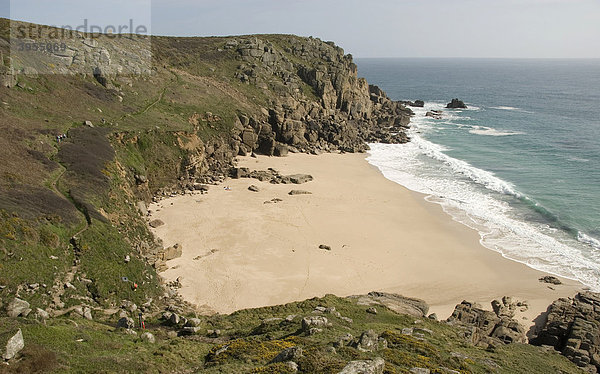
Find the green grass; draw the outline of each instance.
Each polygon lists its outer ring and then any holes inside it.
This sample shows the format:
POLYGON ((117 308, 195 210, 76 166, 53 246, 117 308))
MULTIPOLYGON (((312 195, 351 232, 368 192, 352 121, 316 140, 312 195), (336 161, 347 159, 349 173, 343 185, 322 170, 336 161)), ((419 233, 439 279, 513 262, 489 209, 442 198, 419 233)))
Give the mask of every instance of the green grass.
POLYGON ((155 296, 160 289, 154 271, 137 256, 123 239, 123 237, 116 228, 100 222, 94 221, 90 228, 81 235, 81 242, 82 252, 80 256, 82 273, 93 282, 91 286, 87 286, 83 284, 74 283, 75 287, 83 289, 91 287, 98 302, 106 306, 109 302, 127 299, 140 305, 147 301, 147 298, 155 296), (123 282, 121 277, 126 277, 133 282, 138 283, 139 289, 134 292, 129 282, 123 282), (128 263, 124 263, 125 255, 130 255, 132 260, 128 263))
POLYGON ((113 329, 117 317, 109 318, 106 323, 75 319, 60 318, 49 321, 47 326, 28 320, 0 318, 0 331, 22 327, 27 346, 22 363, 33 366, 41 357, 54 357, 50 362, 56 372, 183 372, 224 373, 287 373, 283 364, 270 364, 271 360, 285 348, 302 347, 303 357, 297 360, 300 373, 338 373, 349 361, 373 359, 380 356, 386 360, 385 373, 408 373, 412 367, 428 368, 434 373, 444 373, 442 367, 466 373, 580 373, 579 369, 561 355, 548 353, 538 347, 521 344, 503 346, 491 351, 472 346, 460 337, 457 329, 443 323, 394 313, 381 305, 376 316, 365 312, 366 306, 357 305, 355 300, 328 296, 321 298, 279 306, 240 311, 227 316, 202 317, 201 331, 198 336, 184 337, 169 337, 169 328, 163 327, 156 319, 149 319, 147 327, 158 339, 154 345, 113 329), (343 316, 350 316, 355 320, 351 325, 330 314, 324 314, 333 325, 314 336, 307 336, 300 331, 302 316, 312 315, 315 306, 335 307, 343 316), (348 332, 356 337, 369 328, 386 338, 389 348, 373 352, 362 352, 350 346, 333 348, 333 343, 348 332), (400 333, 403 327, 416 327, 432 330, 421 340, 400 333), (298 314, 294 321, 262 323, 266 318, 284 318, 291 314, 298 314), (215 341, 205 336, 208 329, 220 329, 223 337, 215 341))
POLYGON ((55 280, 66 272, 73 260, 73 256, 68 243, 71 233, 70 229, 59 224, 52 224, 48 222, 33 222, 16 217, 4 212, 0 211, 0 271, 0 284, 7 287, 0 291, 0 304, 9 303, 9 296, 16 292, 17 286, 37 283, 41 285, 46 284, 47 288, 42 287, 35 293, 22 293, 22 297, 27 299, 32 305, 43 307, 49 302, 48 296, 44 293, 50 290, 55 280), (52 260, 49 256, 56 256, 57 260, 52 260))

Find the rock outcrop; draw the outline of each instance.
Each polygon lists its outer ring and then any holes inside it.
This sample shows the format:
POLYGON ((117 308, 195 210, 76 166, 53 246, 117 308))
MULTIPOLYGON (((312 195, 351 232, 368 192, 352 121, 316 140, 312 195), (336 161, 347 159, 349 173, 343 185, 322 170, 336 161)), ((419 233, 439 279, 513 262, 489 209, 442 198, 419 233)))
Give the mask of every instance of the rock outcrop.
POLYGON ((573 298, 562 298, 555 301, 548 309, 545 319, 537 336, 531 339, 531 344, 550 346, 559 351, 570 360, 580 367, 585 368, 588 372, 597 373, 600 369, 600 293, 583 292, 578 294, 573 298))
POLYGON ((380 292, 370 292, 370 294, 358 296, 351 296, 357 300, 357 304, 371 306, 382 305, 400 314, 405 314, 417 317, 425 317, 429 311, 429 307, 423 300, 412 298, 410 298, 395 294, 380 292))
POLYGON ((354 361, 349 362, 339 374, 381 374, 384 372, 385 362, 382 358, 375 358, 374 360, 354 361))
POLYGON ((356 340, 351 343, 352 346, 363 352, 371 352, 376 351, 387 348, 387 341, 372 330, 367 331, 362 333, 360 337, 356 340))
POLYGON ((420 108, 424 107, 425 103, 423 100, 416 100, 414 101, 402 101, 403 104, 412 107, 420 107, 420 108))
POLYGON ((17 317, 27 317, 32 310, 29 303, 26 301, 16 298, 12 301, 11 301, 7 307, 7 315, 14 318, 17 317))
POLYGON ((285 156, 289 148, 305 152, 320 150, 331 151, 362 152, 367 149, 365 142, 374 141, 389 143, 402 143, 408 141, 405 130, 408 126, 412 112, 401 103, 390 100, 381 89, 375 86, 369 86, 365 79, 357 77, 357 68, 350 55, 345 55, 343 50, 332 43, 325 43, 318 39, 291 38, 289 47, 280 50, 273 42, 256 37, 228 41, 224 48, 236 50, 242 62, 235 76, 245 83, 267 88, 271 83, 264 78, 274 76, 282 79, 285 87, 273 101, 272 107, 265 110, 266 118, 255 118, 241 117, 236 139, 244 145, 244 153, 255 150, 263 154, 285 156))
POLYGON ((8 333, 0 336, 0 346, 3 360, 11 360, 23 349, 25 345, 23 335, 21 329, 19 329, 15 332, 8 333))
POLYGON ((519 343, 524 343, 527 341, 525 333, 525 328, 512 318, 517 305, 511 299, 505 297, 502 302, 495 300, 492 304, 495 312, 489 311, 482 309, 480 305, 464 301, 455 307, 453 314, 447 319, 447 323, 453 325, 458 326, 462 328, 464 337, 471 341, 473 344, 484 347, 495 346, 500 344, 519 343))

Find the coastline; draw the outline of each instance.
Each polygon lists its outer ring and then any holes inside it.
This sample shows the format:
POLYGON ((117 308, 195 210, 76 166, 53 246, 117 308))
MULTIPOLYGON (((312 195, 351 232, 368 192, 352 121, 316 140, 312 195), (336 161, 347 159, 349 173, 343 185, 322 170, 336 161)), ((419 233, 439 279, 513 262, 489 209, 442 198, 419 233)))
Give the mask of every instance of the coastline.
POLYGON ((186 195, 163 200, 151 206, 151 219, 161 219, 165 225, 152 230, 168 247, 180 242, 184 255, 167 263, 169 269, 161 274, 168 282, 179 278, 182 285, 180 292, 184 299, 198 306, 200 311, 226 313, 241 309, 281 304, 331 293, 344 296, 380 291, 396 293, 425 300, 430 306, 430 312, 445 320, 462 300, 477 302, 489 309, 492 300, 507 296, 528 301, 529 309, 516 316, 526 327, 557 298, 573 296, 583 286, 577 282, 561 278, 563 285, 549 287, 538 280, 544 273, 530 268, 482 246, 477 232, 453 220, 439 205, 426 201, 423 194, 411 191, 385 178, 377 168, 366 161, 364 154, 324 154, 319 156, 293 154, 284 158, 241 158, 239 166, 259 170, 271 167, 283 174, 307 173, 314 176, 314 180, 303 185, 276 185, 254 179, 234 179, 212 188, 207 195, 186 195), (288 196, 291 189, 308 190, 310 195, 288 196), (258 193, 247 189, 251 184, 260 188, 258 193), (320 244, 331 246, 331 251, 319 249, 320 244), (264 204, 274 198, 280 198, 282 202, 264 204))

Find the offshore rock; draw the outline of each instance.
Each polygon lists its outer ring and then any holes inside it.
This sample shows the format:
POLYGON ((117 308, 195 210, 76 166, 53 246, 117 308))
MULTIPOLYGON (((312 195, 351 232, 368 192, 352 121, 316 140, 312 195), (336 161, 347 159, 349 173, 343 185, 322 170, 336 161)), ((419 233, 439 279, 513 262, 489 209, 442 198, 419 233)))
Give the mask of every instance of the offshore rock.
POLYGON ((455 109, 466 109, 467 107, 464 102, 456 98, 454 99, 452 99, 452 101, 446 105, 446 108, 455 109))

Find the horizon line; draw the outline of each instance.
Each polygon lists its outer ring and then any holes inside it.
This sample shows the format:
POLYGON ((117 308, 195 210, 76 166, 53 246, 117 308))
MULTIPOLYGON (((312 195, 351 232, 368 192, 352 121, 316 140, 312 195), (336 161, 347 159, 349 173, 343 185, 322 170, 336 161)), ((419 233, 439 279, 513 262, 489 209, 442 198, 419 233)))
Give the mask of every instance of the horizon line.
POLYGON ((600 60, 600 57, 523 57, 519 56, 515 57, 499 57, 477 56, 389 56, 367 57, 362 57, 353 55, 353 58, 357 60, 360 59, 366 60, 364 59, 470 59, 474 60, 478 59, 485 60, 551 60, 600 60))

